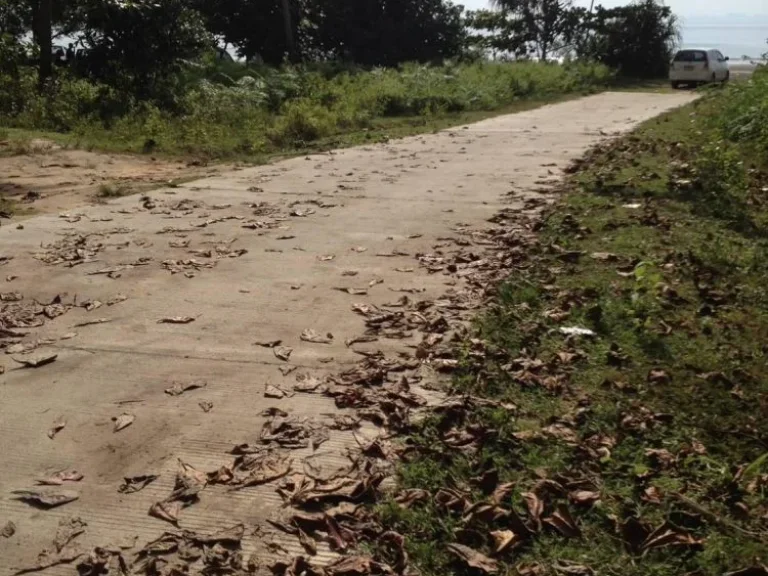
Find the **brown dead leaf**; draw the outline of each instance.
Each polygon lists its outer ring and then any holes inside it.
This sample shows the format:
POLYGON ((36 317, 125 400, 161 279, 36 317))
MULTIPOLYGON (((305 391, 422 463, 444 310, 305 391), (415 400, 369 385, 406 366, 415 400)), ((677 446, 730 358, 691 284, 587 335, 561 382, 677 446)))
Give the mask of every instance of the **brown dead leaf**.
POLYGON ((266 384, 265 389, 264 396, 267 398, 280 399, 294 395, 276 386, 270 384, 266 384))
POLYGON ((473 549, 467 546, 456 543, 447 544, 447 549, 469 567, 477 569, 488 574, 494 574, 498 572, 499 567, 496 561, 473 549))
POLYGON ((533 492, 528 492, 521 494, 525 502, 529 517, 533 525, 530 529, 537 531, 541 531, 541 517, 544 511, 544 502, 533 492))
POLYGON ((368 295, 368 289, 364 288, 342 287, 335 287, 334 289, 338 291, 344 292, 351 295, 368 295))
POLYGON ((341 274, 342 276, 349 277, 357 276, 359 272, 356 270, 343 270, 341 274))
POLYGON ((0 531, 0 537, 5 538, 11 538, 15 534, 16 530, 16 526, 14 522, 9 520, 0 531))
POLYGON ((327 254, 329 255, 324 255, 318 256, 318 260, 324 262, 331 261, 335 259, 335 255, 331 254, 327 254))
POLYGON ((179 513, 181 512, 182 504, 180 501, 174 500, 172 501, 162 501, 154 503, 149 510, 149 515, 169 522, 177 525, 179 513))
POLYGON ((48 430, 47 435, 52 440, 60 431, 64 429, 66 425, 66 421, 63 416, 55 419, 50 429, 48 430))
POLYGON ((78 471, 66 469, 55 473, 48 477, 42 479, 38 479, 37 482, 40 485, 48 485, 52 486, 57 485, 61 485, 65 482, 77 482, 83 479, 84 475, 78 471))
POLYGON ((203 381, 198 381, 189 383, 174 382, 172 386, 164 390, 165 393, 171 396, 178 396, 188 391, 203 388, 207 386, 207 382, 203 381))
POLYGON ((56 552, 59 553, 72 541, 84 532, 87 525, 87 523, 78 517, 75 517, 64 520, 60 520, 53 543, 56 552))
POLYGON ((134 414, 124 413, 120 415, 111 419, 115 422, 113 431, 118 432, 128 427, 134 422, 135 418, 134 414))
POLYGON ((584 490, 577 490, 570 493, 569 496, 570 499, 574 504, 590 506, 600 500, 600 493, 592 491, 584 490))
POLYGON ((312 329, 306 329, 300 334, 300 339, 303 341, 313 343, 328 344, 332 343, 333 339, 333 335, 329 333, 324 336, 318 333, 312 329))
POLYGON ((664 370, 660 369, 651 369, 646 380, 650 383, 659 384, 667 384, 671 382, 671 378, 669 374, 664 370))
POLYGON ((491 531, 490 534, 493 539, 494 545, 494 554, 501 554, 518 546, 525 541, 523 537, 510 530, 499 530, 497 531, 491 531))
POLYGON ((46 353, 20 359, 15 357, 11 357, 14 361, 20 364, 25 368, 38 368, 44 366, 53 362, 57 359, 58 355, 57 353, 46 353))
POLYGON ((279 346, 273 347, 273 352, 274 356, 283 361, 288 361, 294 349, 290 347, 279 346))
POLYGON ((565 537, 574 538, 580 536, 580 531, 569 511, 567 505, 561 503, 556 506, 556 510, 551 516, 544 518, 543 522, 552 527, 565 537))
POLYGON ((703 540, 695 538, 689 533, 669 523, 665 522, 651 533, 647 537, 640 547, 642 551, 669 546, 697 546, 702 544, 703 540))
POLYGON ((12 492, 18 499, 46 508, 52 508, 75 501, 79 498, 79 493, 68 490, 52 490, 42 489, 40 490, 16 490, 12 492))
POLYGON ((113 320, 110 318, 98 318, 96 319, 88 320, 75 324, 74 327, 83 327, 92 325, 108 323, 113 320))
POLYGON ((410 273, 414 272, 414 268, 412 267, 397 267, 399 268, 395 268, 395 271, 402 273, 410 273))
POLYGON ((259 346, 267 348, 274 348, 282 344, 282 340, 278 339, 273 340, 264 340, 256 341, 252 344, 259 346))
POLYGON ((75 549, 63 550, 61 554, 55 554, 45 551, 38 556, 37 563, 31 566, 14 571, 12 576, 20 576, 24 574, 41 571, 52 567, 64 564, 69 564, 81 557, 83 553, 75 549))
POLYGON ((348 348, 354 344, 361 343, 369 343, 378 341, 378 337, 371 335, 362 335, 364 336, 359 336, 351 338, 345 340, 345 344, 348 348))
POLYGON ((158 320, 158 323, 177 324, 187 324, 192 322, 196 320, 196 317, 186 316, 175 316, 171 317, 165 317, 158 320))
POLYGON ((154 474, 146 474, 144 475, 140 475, 129 477, 124 477, 124 481, 117 490, 121 493, 128 494, 140 491, 148 485, 156 480, 159 476, 154 474))
POLYGON ((253 455, 245 455, 236 459, 233 467, 236 475, 232 482, 239 489, 268 483, 283 477, 291 471, 292 461, 284 453, 273 451, 269 451, 253 455))
POLYGON ((207 413, 211 411, 213 407, 213 403, 209 401, 203 401, 199 403, 199 405, 204 412, 207 413))

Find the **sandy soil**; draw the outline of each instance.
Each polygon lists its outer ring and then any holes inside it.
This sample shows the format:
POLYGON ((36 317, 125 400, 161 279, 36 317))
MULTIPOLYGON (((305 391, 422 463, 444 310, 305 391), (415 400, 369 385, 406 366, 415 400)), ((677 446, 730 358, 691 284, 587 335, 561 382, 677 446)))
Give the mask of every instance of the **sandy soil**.
MULTIPOLYGON (((421 335, 401 335, 346 347, 344 341, 365 332, 364 319, 350 309, 357 302, 384 306, 404 296, 434 303, 447 292, 462 290, 463 275, 449 270, 431 274, 419 254, 483 252, 480 232, 493 225, 487 221, 501 209, 519 209, 547 198, 547 190, 568 163, 598 141, 693 98, 691 94, 608 93, 437 133, 374 146, 338 151, 220 175, 152 192, 150 202, 136 196, 27 219, 22 228, 0 227, 0 283, 6 317, 40 326, 16 328, 5 334, 4 375, 0 376, 0 529, 9 519, 17 525, 15 535, 0 539, 0 575, 35 564, 39 552, 50 546, 60 522, 79 515, 88 525, 73 544, 83 549, 136 541, 139 548, 173 526, 148 514, 149 507, 172 491, 179 458, 201 471, 212 471, 231 461, 234 444, 258 444, 267 408, 274 407, 321 424, 339 411, 330 397, 302 392, 282 399, 264 397, 268 384, 290 391, 301 374, 319 378, 358 364, 361 351, 381 351, 389 357, 412 358, 421 335), (76 491, 80 499, 45 511, 15 498, 12 491, 33 488, 36 480, 72 467, 85 476, 56 488, 76 491), (124 476, 156 473, 160 478, 133 495, 117 492, 124 476), (254 341, 277 340, 294 351, 286 361, 254 341), (45 354, 58 354, 55 361, 33 369, 21 363, 45 354), (208 385, 176 395, 163 392, 175 383, 208 385), (299 335, 312 328, 329 343, 306 342, 299 335), (134 420, 116 433, 114 419, 126 413, 134 420), (187 324, 158 323, 165 317, 190 317, 187 324), (336 288, 367 290, 353 296, 336 288), (66 422, 51 440, 48 432, 66 422)), ((304 552, 295 537, 273 530, 265 521, 287 513, 274 482, 236 491, 220 485, 206 486, 198 502, 179 513, 180 528, 209 532, 241 522, 246 526, 245 549, 264 558, 304 552)), ((350 431, 330 430, 330 438, 316 450, 323 465, 343 465, 345 449, 356 444, 350 431)), ((428 365, 412 370, 421 392, 438 378, 428 365)), ((289 451, 296 467, 313 451, 308 448, 289 451)), ((61 565, 47 572, 73 574, 74 565, 61 565)), ((322 543, 316 562, 329 559, 330 551, 322 543)), ((175 172, 170 168, 151 175, 162 180, 175 172)), ((94 178, 104 177, 104 167, 92 166, 94 178)), ((71 179, 62 165, 59 179, 71 179)))
POLYGON ((143 156, 95 153, 82 150, 63 149, 49 141, 37 140, 29 143, 27 155, 2 156, 2 148, 9 144, 0 142, 0 196, 17 201, 23 214, 59 212, 94 201, 100 201, 97 196, 101 185, 124 189, 128 192, 149 189, 180 179, 198 178, 218 173, 224 170, 231 170, 233 166, 221 166, 209 167, 196 162, 172 161, 143 156))

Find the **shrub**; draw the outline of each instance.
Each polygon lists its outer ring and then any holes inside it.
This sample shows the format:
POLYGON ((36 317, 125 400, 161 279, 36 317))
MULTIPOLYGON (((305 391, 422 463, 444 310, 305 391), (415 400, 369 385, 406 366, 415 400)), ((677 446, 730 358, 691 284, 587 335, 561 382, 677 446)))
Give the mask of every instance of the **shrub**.
POLYGON ((285 105, 281 115, 267 134, 270 141, 277 146, 298 146, 315 141, 332 133, 335 127, 334 117, 330 111, 304 98, 285 105))

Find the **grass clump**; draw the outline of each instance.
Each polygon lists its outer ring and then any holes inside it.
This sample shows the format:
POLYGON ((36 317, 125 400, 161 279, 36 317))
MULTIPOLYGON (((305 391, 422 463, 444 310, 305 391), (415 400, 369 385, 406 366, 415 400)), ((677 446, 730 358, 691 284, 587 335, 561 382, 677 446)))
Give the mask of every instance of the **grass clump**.
POLYGON ((762 132, 734 110, 734 100, 759 108, 766 104, 768 71, 760 70, 752 82, 715 91, 695 103, 645 123, 631 135, 594 149, 576 169, 560 202, 540 223, 537 241, 516 273, 499 289, 496 301, 477 321, 474 336, 484 343, 485 355, 469 355, 453 385, 456 392, 497 401, 471 404, 462 412, 438 413, 416 426, 408 442, 408 459, 400 466, 400 489, 428 490, 431 497, 407 509, 390 502, 380 506, 380 516, 387 525, 405 534, 411 556, 425 576, 467 571, 447 551, 447 543, 459 542, 499 561, 501 574, 717 575, 752 567, 758 575, 768 561, 768 358, 765 343, 768 336, 768 177, 758 138, 742 139, 737 124, 762 132), (440 489, 460 494, 465 504, 456 508, 435 505, 440 489), (466 434, 481 438, 471 450, 455 449, 449 440, 466 434), (568 325, 589 329, 594 336, 566 336, 559 329, 568 325), (498 552, 500 540, 516 533, 519 542, 498 552))
POLYGON ((99 186, 96 194, 97 198, 108 199, 119 198, 133 193, 132 189, 124 184, 103 183, 99 186))

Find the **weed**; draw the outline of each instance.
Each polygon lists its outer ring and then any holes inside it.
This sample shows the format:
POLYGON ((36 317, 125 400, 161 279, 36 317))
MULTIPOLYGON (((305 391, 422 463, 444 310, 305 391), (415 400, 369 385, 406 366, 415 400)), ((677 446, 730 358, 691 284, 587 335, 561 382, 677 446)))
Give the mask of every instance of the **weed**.
POLYGON ((103 199, 118 198, 132 194, 132 189, 124 184, 117 184, 119 185, 103 183, 99 187, 96 196, 103 199))

